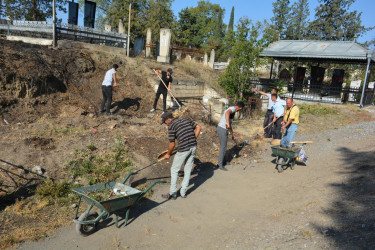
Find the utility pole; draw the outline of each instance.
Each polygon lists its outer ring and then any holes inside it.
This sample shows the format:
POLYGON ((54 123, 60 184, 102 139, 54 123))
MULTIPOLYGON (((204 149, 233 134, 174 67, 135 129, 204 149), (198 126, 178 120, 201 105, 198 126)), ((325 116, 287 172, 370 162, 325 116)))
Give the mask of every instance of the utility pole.
POLYGON ((53 0, 53 48, 56 48, 57 46, 56 31, 56 11, 55 0, 53 0))
POLYGON ((131 13, 131 0, 129 2, 129 10, 128 25, 128 29, 127 44, 127 56, 129 57, 130 41, 130 29, 131 13))

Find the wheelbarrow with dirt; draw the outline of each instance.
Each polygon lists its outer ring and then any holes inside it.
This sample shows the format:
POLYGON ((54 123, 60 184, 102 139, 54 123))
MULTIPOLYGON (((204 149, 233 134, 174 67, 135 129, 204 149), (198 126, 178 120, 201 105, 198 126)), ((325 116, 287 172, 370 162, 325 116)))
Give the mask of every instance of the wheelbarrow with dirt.
POLYGON ((312 141, 304 141, 300 142, 294 141, 292 142, 291 143, 292 147, 288 148, 284 148, 279 145, 273 146, 271 146, 273 155, 276 156, 275 163, 276 161, 276 168, 280 174, 284 170, 290 167, 290 169, 294 170, 295 164, 298 157, 305 144, 312 143, 312 141), (301 146, 297 146, 294 144, 301 144, 301 146))
POLYGON ((124 184, 132 175, 136 174, 136 172, 132 172, 127 175, 121 183, 115 181, 106 183, 82 187, 73 189, 74 192, 79 195, 79 201, 73 221, 76 223, 76 230, 78 234, 85 236, 94 232, 100 220, 105 219, 115 213, 115 223, 117 228, 122 228, 127 225, 130 208, 134 205, 155 185, 159 183, 166 183, 166 181, 156 181, 143 191, 131 187, 124 184), (85 212, 78 217, 79 209, 82 199, 88 203, 89 205, 85 212), (125 212, 125 222, 120 226, 118 222, 119 212, 125 212), (92 210, 95 207, 100 210, 100 214, 92 210))

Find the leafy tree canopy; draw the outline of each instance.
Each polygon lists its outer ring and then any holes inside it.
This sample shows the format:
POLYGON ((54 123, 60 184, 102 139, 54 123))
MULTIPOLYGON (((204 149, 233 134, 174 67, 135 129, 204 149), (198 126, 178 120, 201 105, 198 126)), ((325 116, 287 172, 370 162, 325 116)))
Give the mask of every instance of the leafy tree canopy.
POLYGON ((287 25, 290 9, 290 1, 288 0, 276 0, 273 4, 273 11, 274 15, 271 19, 272 23, 273 24, 275 29, 279 35, 280 39, 285 39, 286 37, 286 31, 287 25))
MULTIPOLYGON (((2 0, 2 15, 7 16, 11 20, 15 20, 38 21, 46 21, 47 19, 52 17, 53 11, 53 6, 51 0, 2 0)), ((62 12, 66 12, 66 9, 64 7, 68 0, 56 0, 56 9, 62 12)))
POLYGON ((291 5, 291 10, 288 17, 287 24, 286 35, 286 39, 295 40, 300 40, 306 38, 307 36, 308 29, 307 28, 309 24, 308 19, 310 13, 308 5, 308 0, 299 0, 295 2, 294 2, 292 6, 291 5))
POLYGON ((366 28, 362 25, 361 18, 361 14, 356 11, 349 11, 350 5, 356 1, 354 0, 320 0, 320 5, 316 8, 315 19, 310 24, 310 38, 315 39, 326 40, 330 40, 345 41, 352 40, 361 35, 372 28, 366 28))
POLYGON ((198 6, 194 7, 186 8, 180 11, 179 15, 178 26, 178 31, 177 35, 179 43, 184 46, 191 46, 199 48, 204 48, 207 50, 213 49, 217 49, 221 45, 225 32, 226 26, 222 22, 225 9, 221 8, 219 4, 213 4, 208 1, 199 1, 198 6))
POLYGON ((249 18, 241 18, 238 23, 235 35, 235 40, 233 50, 233 55, 234 57, 230 62, 224 73, 219 78, 219 82, 226 90, 228 95, 232 97, 236 100, 243 100, 245 93, 251 89, 250 83, 250 79, 256 77, 257 75, 256 69, 262 62, 259 56, 260 53, 266 44, 264 38, 259 38, 262 31, 262 24, 258 22, 254 24, 249 18))

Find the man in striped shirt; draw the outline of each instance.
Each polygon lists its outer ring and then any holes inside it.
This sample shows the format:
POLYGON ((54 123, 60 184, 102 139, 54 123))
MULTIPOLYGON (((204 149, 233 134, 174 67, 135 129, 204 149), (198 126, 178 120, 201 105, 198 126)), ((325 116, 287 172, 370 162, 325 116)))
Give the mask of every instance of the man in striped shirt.
POLYGON ((201 128, 200 126, 191 120, 183 117, 179 118, 174 118, 171 112, 165 112, 162 116, 162 124, 166 124, 168 126, 168 130, 169 146, 167 154, 164 157, 164 159, 169 159, 172 152, 175 146, 175 141, 177 138, 178 144, 178 148, 177 153, 174 158, 171 168, 171 179, 170 192, 162 195, 163 198, 168 199, 177 199, 177 185, 178 173, 182 165, 185 161, 184 172, 184 176, 183 180, 181 184, 180 194, 182 198, 186 198, 186 193, 189 182, 190 176, 194 161, 195 153, 196 153, 197 141, 196 140, 200 134, 201 128))

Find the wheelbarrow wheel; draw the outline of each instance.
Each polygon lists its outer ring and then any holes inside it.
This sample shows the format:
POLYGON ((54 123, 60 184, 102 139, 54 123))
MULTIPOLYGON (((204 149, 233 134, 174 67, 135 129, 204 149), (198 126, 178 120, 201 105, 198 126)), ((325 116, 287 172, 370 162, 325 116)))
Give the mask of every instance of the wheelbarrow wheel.
MULTIPOLYGON (((97 223, 91 224, 82 224, 76 223, 76 229, 77 233, 83 236, 87 236, 93 233, 96 229, 97 223)), ((88 213, 86 212, 81 215, 78 219, 80 221, 94 220, 98 217, 98 213, 93 211, 91 211, 88 213)))
POLYGON ((279 157, 276 161, 277 161, 277 163, 276 167, 279 173, 282 173, 284 169, 283 170, 284 159, 283 157, 279 157))

